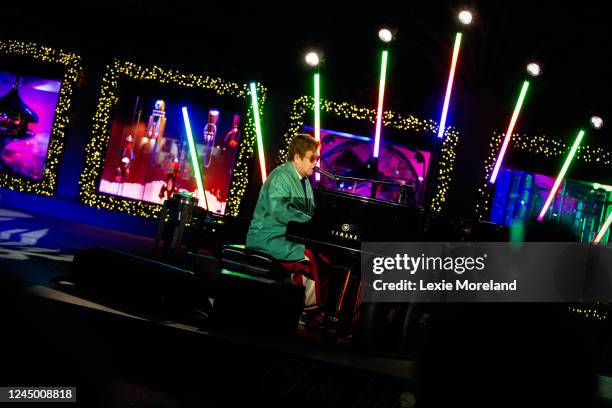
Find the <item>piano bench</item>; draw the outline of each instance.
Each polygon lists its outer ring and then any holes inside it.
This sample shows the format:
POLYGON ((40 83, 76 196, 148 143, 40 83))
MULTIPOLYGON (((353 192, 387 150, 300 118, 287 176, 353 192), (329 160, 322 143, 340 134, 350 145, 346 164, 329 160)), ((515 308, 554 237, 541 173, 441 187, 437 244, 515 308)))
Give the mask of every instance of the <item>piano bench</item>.
POLYGON ((288 278, 288 273, 280 264, 278 260, 269 255, 253 249, 248 249, 243 245, 224 245, 221 252, 220 263, 220 267, 234 272, 243 273, 252 276, 272 279, 280 281, 288 278))

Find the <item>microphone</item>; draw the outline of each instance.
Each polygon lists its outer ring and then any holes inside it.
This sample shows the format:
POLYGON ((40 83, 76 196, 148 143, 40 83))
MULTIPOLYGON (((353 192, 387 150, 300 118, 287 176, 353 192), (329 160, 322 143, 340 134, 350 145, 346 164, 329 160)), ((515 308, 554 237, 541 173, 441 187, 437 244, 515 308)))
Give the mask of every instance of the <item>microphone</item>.
POLYGON ((317 166, 315 166, 314 169, 316 172, 320 173, 329 178, 335 181, 338 181, 339 179, 337 176, 331 173, 324 170, 317 166))

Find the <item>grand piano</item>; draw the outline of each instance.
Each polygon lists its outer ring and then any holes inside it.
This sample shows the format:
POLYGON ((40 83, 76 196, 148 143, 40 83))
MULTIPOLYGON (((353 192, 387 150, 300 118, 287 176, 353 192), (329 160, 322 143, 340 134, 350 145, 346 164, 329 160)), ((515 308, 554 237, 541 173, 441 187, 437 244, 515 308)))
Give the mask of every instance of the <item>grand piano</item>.
POLYGON ((395 333, 386 337, 395 338, 398 343, 389 347, 403 349, 407 343, 406 339, 418 318, 422 309, 414 305, 373 304, 361 304, 360 268, 363 242, 413 242, 506 241, 506 228, 493 224, 432 214, 418 207, 380 200, 323 188, 315 188, 315 211, 313 217, 305 223, 289 222, 286 232, 286 239, 304 244, 316 252, 323 253, 335 264, 344 266, 346 273, 341 279, 345 282, 340 285, 340 293, 336 297, 333 319, 355 334, 353 340, 369 346, 381 345, 374 338, 388 332, 389 321, 389 311, 395 307, 395 333))

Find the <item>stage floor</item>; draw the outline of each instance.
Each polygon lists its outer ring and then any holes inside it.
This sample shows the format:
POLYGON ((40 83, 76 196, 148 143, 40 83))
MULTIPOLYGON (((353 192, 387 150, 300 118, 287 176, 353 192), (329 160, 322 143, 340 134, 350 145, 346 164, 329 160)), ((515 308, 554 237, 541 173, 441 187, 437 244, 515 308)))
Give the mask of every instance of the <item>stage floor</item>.
POLYGON ((2 384, 40 385, 49 384, 77 386, 84 406, 128 405, 133 406, 232 406, 256 401, 267 406, 306 406, 305 401, 316 402, 318 406, 390 406, 413 387, 414 362, 404 358, 389 358, 332 347, 300 337, 293 339, 275 339, 254 334, 241 334, 204 329, 191 321, 173 320, 107 302, 99 297, 91 298, 61 282, 61 278, 70 272, 74 253, 92 246, 101 246, 151 258, 154 243, 153 239, 14 210, 0 209, 0 280, 2 309, 11 357, 6 361, 2 384))
MULTIPOLYGON (((74 253, 92 246, 101 246, 149 258, 153 254, 154 239, 48 217, 0 208, 0 315, 6 354, 0 384, 40 386, 44 385, 77 386, 82 406, 150 406, 171 407, 252 405, 321 407, 398 406, 400 398, 409 401, 416 388, 416 361, 407 357, 381 355, 331 346, 299 337, 292 339, 276 339, 261 337, 254 333, 240 334, 211 330, 189 319, 169 320, 165 317, 87 296, 58 280, 70 272, 74 253)), ((612 402, 612 377, 607 375, 611 370, 601 369, 598 378, 600 398, 612 402)), ((438 361, 441 375, 451 372, 468 374, 469 368, 453 367, 454 361, 438 361)), ((463 331, 450 333, 456 337, 443 337, 440 344, 453 345, 468 333, 463 331)), ((559 355, 558 365, 563 367, 565 356, 559 355)))

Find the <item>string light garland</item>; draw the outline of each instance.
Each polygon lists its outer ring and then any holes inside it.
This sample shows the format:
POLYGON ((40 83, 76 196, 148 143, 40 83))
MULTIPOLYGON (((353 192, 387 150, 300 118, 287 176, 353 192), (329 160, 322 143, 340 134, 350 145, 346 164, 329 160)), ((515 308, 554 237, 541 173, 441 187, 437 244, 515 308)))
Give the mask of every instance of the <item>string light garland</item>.
MULTIPOLYGON (((161 205, 138 200, 134 200, 102 193, 98 191, 111 132, 113 110, 119 99, 119 80, 123 78, 150 81, 161 84, 185 88, 194 88, 209 91, 221 96, 234 97, 247 107, 247 119, 233 171, 233 175, 226 206, 225 215, 238 216, 240 203, 248 185, 248 161, 253 157, 256 133, 253 113, 250 102, 250 91, 248 83, 236 83, 217 78, 182 72, 157 66, 144 67, 129 61, 115 59, 107 68, 101 82, 100 94, 92 125, 91 138, 85 149, 85 164, 80 180, 80 199, 84 204, 106 210, 124 212, 142 217, 155 218, 161 209, 161 205)), ((266 88, 258 83, 256 88, 259 99, 259 115, 262 116, 262 107, 265 101, 266 88)))
POLYGON ((0 175, 0 187, 22 192, 29 192, 47 196, 53 196, 57 182, 57 174, 59 163, 63 154, 67 128, 70 121, 70 116, 73 92, 76 87, 81 69, 81 57, 77 54, 44 46, 34 43, 9 40, 0 40, 0 56, 7 57, 28 57, 35 63, 56 64, 65 67, 55 110, 55 115, 49 139, 44 171, 40 180, 36 180, 2 173, 0 175))
POLYGON ((581 318, 585 320, 598 321, 604 321, 608 319, 608 311, 602 309, 598 309, 593 307, 583 306, 568 306, 569 311, 576 317, 581 318))
MULTIPOLYGON (((456 156, 456 149, 459 138, 459 132, 454 127, 447 127, 444 132, 445 136, 442 145, 440 159, 438 165, 437 185, 430 206, 430 210, 437 213, 442 212, 447 196, 453 173, 456 156)), ((283 136, 277 159, 277 164, 281 164, 287 161, 289 145, 292 138, 300 132, 309 114, 314 108, 314 98, 307 96, 303 96, 294 100, 291 109, 288 130, 283 136)), ((403 116, 391 111, 385 111, 382 116, 383 126, 404 131, 409 130, 428 135, 436 135, 438 131, 438 124, 433 120, 424 120, 411 115, 403 116)), ((329 116, 334 116, 350 120, 364 120, 376 124, 377 109, 366 108, 345 102, 335 102, 322 99, 320 103, 320 110, 329 116)))
MULTIPOLYGON (((515 134, 512 134, 511 144, 514 150, 530 153, 547 158, 561 158, 568 153, 572 144, 565 143, 563 140, 542 135, 529 136, 525 134, 515 134)), ((475 209, 476 216, 479 220, 483 220, 488 213, 492 194, 489 181, 504 134, 496 131, 493 134, 489 143, 489 155, 484 164, 484 179, 478 191, 478 197, 475 209)), ((574 159, 583 163, 605 167, 612 167, 612 153, 600 147, 585 145, 581 145, 578 149, 574 159)))

